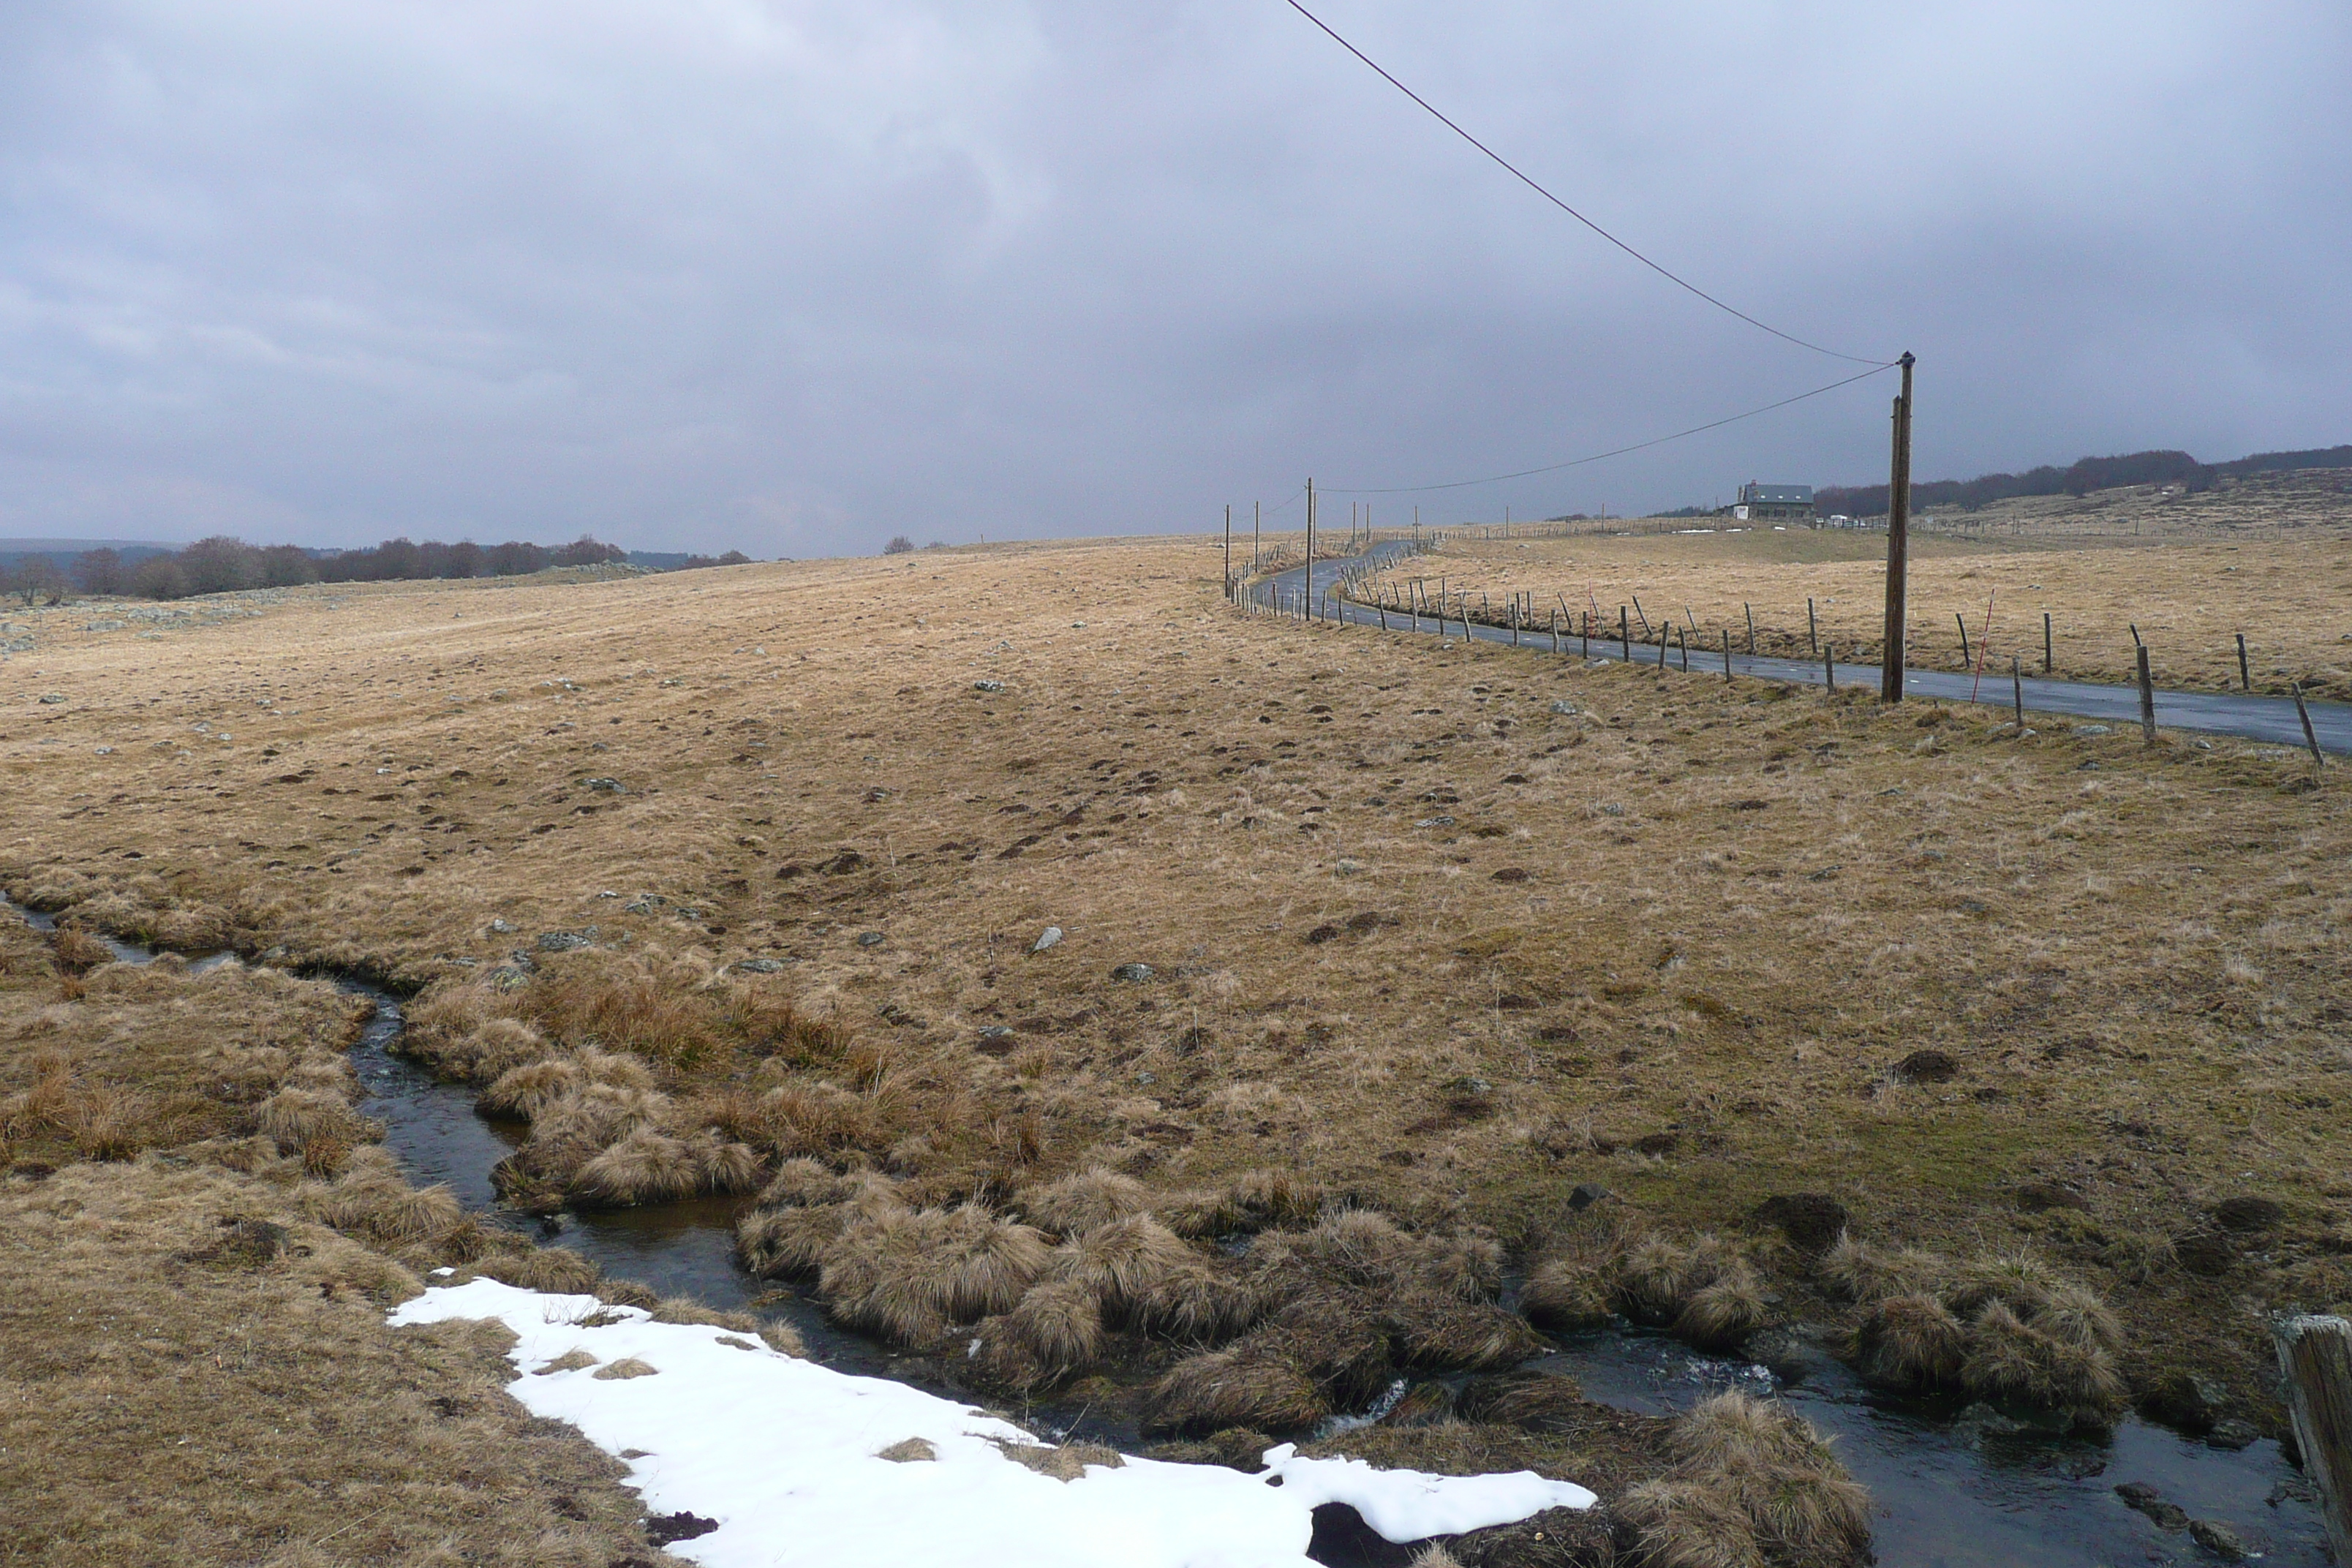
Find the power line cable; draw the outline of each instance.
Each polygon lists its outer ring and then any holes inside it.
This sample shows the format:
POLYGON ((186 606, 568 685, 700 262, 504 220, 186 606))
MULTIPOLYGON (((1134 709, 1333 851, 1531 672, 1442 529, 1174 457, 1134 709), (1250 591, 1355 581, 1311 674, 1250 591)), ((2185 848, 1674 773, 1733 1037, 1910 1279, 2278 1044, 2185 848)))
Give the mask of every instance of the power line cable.
POLYGON ((1319 18, 1297 0, 1285 2, 1361 62, 1454 132, 1555 206, 1632 258, 1693 295, 1772 336, 1827 356, 1875 366, 1887 363, 1830 349, 1772 327, 1709 293, 1660 264, 1572 207, 1430 103, 1319 18))
POLYGON ((1325 493, 1339 495, 1378 495, 1415 493, 1458 489, 1559 471, 1654 447, 1751 418, 1842 388, 1895 367, 1888 364, 1879 364, 1854 375, 1768 405, 1667 435, 1564 462, 1476 479, 1419 486, 1374 489, 1325 486, 1325 493))

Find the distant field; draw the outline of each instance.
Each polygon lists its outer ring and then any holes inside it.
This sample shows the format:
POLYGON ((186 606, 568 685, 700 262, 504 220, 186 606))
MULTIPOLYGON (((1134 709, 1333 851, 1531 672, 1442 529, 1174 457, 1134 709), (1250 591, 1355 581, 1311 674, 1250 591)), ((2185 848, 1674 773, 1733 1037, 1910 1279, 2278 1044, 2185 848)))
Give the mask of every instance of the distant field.
MULTIPOLYGON (((2021 745, 1974 713, 1817 695, 1234 616, 1219 600, 1216 542, 1193 539, 950 552, 606 581, 299 590, 156 643, 133 629, 55 635, 0 668, 0 878, 9 891, 120 931, 162 930, 422 986, 419 1018, 530 1011, 563 1040, 624 1038, 563 1001, 591 984, 631 987, 663 1090, 732 1117, 726 1097, 782 1088, 826 1111, 834 1148, 942 1191, 1107 1163, 1174 1191, 1279 1164, 1423 1224, 1475 1223, 1514 1245, 1543 1235, 1580 1180, 1622 1194, 1647 1224, 1739 1232, 1768 1194, 1834 1194, 1871 1239, 1951 1249, 2035 1247, 2115 1295, 2135 1336, 2134 1379, 2200 1365, 2269 1420, 2263 1308, 2352 1304, 2344 1246, 2342 930, 2352 907, 2352 837, 2339 785, 2308 794, 2307 763, 2269 748, 2140 744, 2053 725, 2021 745), (2252 1191, 2284 1205, 2286 1227, 2212 1278, 2171 1261, 2218 1199, 2252 1191), (782 1056, 677 1021, 768 997, 838 1032, 782 1056), (2020 1205, 2020 1188, 2055 1182, 2081 1194, 2082 1211, 2020 1205), (1949 1058, 1950 1077, 1900 1067, 1924 1050, 1949 1058), (520 950, 536 977, 492 985, 520 950)), ((1922 543, 1920 651, 1996 585, 1995 655, 2015 650, 2038 604, 2062 605, 2060 669, 2116 674, 2116 616, 2138 617, 2168 676, 2218 681, 2217 637, 2239 616, 2278 634, 2310 620, 2296 668, 2317 674, 2319 618, 2338 591, 2330 542, 2263 541, 2065 552, 1922 543)), ((1812 592, 1841 642, 1868 626, 1871 540, 1798 533, 1450 547, 1426 568, 1518 586, 1726 624, 1744 596, 1785 639, 1812 592)), ((1833 1312, 1790 1273, 1791 1310, 1833 1312)))
MULTIPOLYGON (((2244 635, 2253 689, 2283 693, 2293 679, 2315 695, 2352 700, 2352 500, 2332 475, 2265 476, 2200 496, 2163 497, 2154 490, 2015 501, 1943 518, 1914 538, 1910 575, 1908 658, 1916 667, 1966 669, 1958 617, 1966 617, 1969 656, 2002 673, 2015 656, 2031 674, 2042 667, 2045 612, 2058 675, 2114 682, 2134 679, 2136 625, 2159 686, 2213 690, 2240 685, 2235 637, 2244 635)), ((1533 593, 1539 626, 1564 605, 1568 618, 1594 611, 1613 637, 1622 605, 1635 631, 1671 619, 1696 644, 1718 648, 1726 630, 1744 651, 1752 609, 1758 652, 1809 654, 1816 646, 1806 615, 1811 598, 1820 639, 1857 660, 1876 661, 1883 636, 1884 533, 1696 521, 1678 531, 1491 542, 1459 536, 1384 581, 1388 592, 1405 594, 1404 576, 1439 577, 1501 611, 1517 593, 1533 593)))

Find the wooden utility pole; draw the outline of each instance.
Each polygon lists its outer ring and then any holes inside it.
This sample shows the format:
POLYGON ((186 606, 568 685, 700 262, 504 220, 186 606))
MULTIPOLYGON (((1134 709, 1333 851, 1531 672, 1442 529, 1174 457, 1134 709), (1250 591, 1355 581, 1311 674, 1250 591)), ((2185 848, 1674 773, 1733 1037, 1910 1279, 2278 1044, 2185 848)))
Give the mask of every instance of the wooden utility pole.
POLYGON ((1905 683, 1907 566, 1907 533, 1910 506, 1911 434, 1914 355, 1907 351, 1900 357, 1901 389, 1894 406, 1888 520, 1889 536, 1885 589, 1885 608, 1881 701, 1891 704, 1902 701, 1905 683))
POLYGON ((1260 554, 1261 503, 1253 501, 1253 576, 1258 574, 1260 554))
POLYGON ((1223 548, 1223 568, 1225 596, 1230 600, 1233 595, 1232 551, 1232 507, 1229 502, 1225 509, 1223 548))
POLYGON ((1316 519, 1316 498, 1313 481, 1310 476, 1306 486, 1305 565, 1305 585, 1303 591, 1308 618, 1311 618, 1313 600, 1314 541, 1316 519))

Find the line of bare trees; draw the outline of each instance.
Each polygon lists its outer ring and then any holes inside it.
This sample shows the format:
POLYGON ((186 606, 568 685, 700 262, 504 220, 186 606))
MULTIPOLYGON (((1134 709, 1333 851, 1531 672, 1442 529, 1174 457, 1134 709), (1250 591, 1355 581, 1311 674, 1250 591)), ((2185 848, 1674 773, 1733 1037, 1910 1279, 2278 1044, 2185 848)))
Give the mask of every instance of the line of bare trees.
MULTIPOLYGON (((173 600, 195 595, 328 583, 449 579, 524 574, 551 567, 593 565, 625 560, 627 551, 584 535, 571 543, 553 547, 512 541, 494 545, 394 538, 374 547, 315 557, 297 545, 256 546, 229 536, 208 537, 173 552, 129 558, 109 546, 82 552, 63 565, 51 555, 27 555, 0 568, 0 592, 21 597, 26 605, 58 602, 71 587, 89 595, 173 600)), ((719 557, 689 557, 686 565, 737 564, 749 559, 737 551, 719 557)))

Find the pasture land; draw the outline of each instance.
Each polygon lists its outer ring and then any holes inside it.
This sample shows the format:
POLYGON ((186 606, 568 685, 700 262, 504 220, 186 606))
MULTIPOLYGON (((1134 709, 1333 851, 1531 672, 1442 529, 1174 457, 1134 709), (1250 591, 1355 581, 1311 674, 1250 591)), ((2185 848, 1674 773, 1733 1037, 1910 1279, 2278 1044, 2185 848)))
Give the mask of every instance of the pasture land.
MULTIPOLYGON (((2007 673, 2013 655, 2031 675, 2042 670, 2044 613, 2049 614, 2056 674, 2118 684, 2135 679, 2134 626, 2147 645, 2156 684, 2185 689, 2239 689, 2236 636, 2245 636, 2252 689, 2284 694, 2294 679, 2311 695, 2352 700, 2352 496, 2340 488, 2348 478, 2331 471, 2244 479, 2204 495, 2165 497, 2153 489, 2015 501, 1942 517, 1913 537, 1908 657, 1914 667, 1965 671, 1981 653, 1986 677, 2007 673), (1955 616, 1966 617, 1969 662, 1955 616)), ((1613 639, 1623 605, 1636 637, 1662 623, 1680 626, 1695 647, 1748 649, 1748 609, 1753 608, 1759 653, 1807 656, 1820 640, 1857 661, 1876 662, 1883 636, 1885 533, 1704 520, 1639 520, 1620 535, 1595 525, 1569 538, 1458 536, 1363 591, 1408 595, 1403 578, 1438 579, 1504 616, 1515 595, 1532 594, 1535 627, 1547 633, 1555 611, 1573 628, 1590 613, 1613 639)))
MULTIPOLYGON (((1485 1227, 1509 1247, 1536 1247, 1591 1183, 1644 1226, 1742 1238, 1798 1316, 1838 1311, 1756 1209, 1776 1194, 1833 1197, 1860 1238, 1959 1255, 2029 1250, 2091 1280, 2123 1313, 2135 1390, 2191 1367, 2222 1379, 2236 1410, 2274 1427, 2264 1311, 2352 1304, 2341 1114, 2352 1089, 2341 974, 2352 844, 2342 789, 2280 750, 2045 725, 2020 741, 1986 712, 1868 700, 1234 616, 1221 603, 1213 539, 1007 547, 582 583, 509 582, 290 593, 158 640, 130 627, 57 637, 0 667, 0 879, 12 896, 110 931, 384 977, 458 1064, 487 1039, 635 1051, 670 1101, 762 1152, 867 1163, 938 1196, 996 1193, 1100 1163, 1175 1194, 1280 1166, 1423 1227, 1485 1227)), ((1606 565, 1651 608, 1719 621, 1743 593, 1789 622, 1818 573, 1852 574, 1832 611, 1863 625, 1865 563, 1772 560, 1814 535, 1447 548, 1504 583, 1576 586, 1606 565)), ((2147 549, 2047 554, 1927 543, 1914 595, 1925 619, 2013 574, 2115 593, 2147 549)), ((2178 565, 2177 604, 2204 603, 2220 567, 2307 596, 2334 580, 2288 540, 2178 565)))

